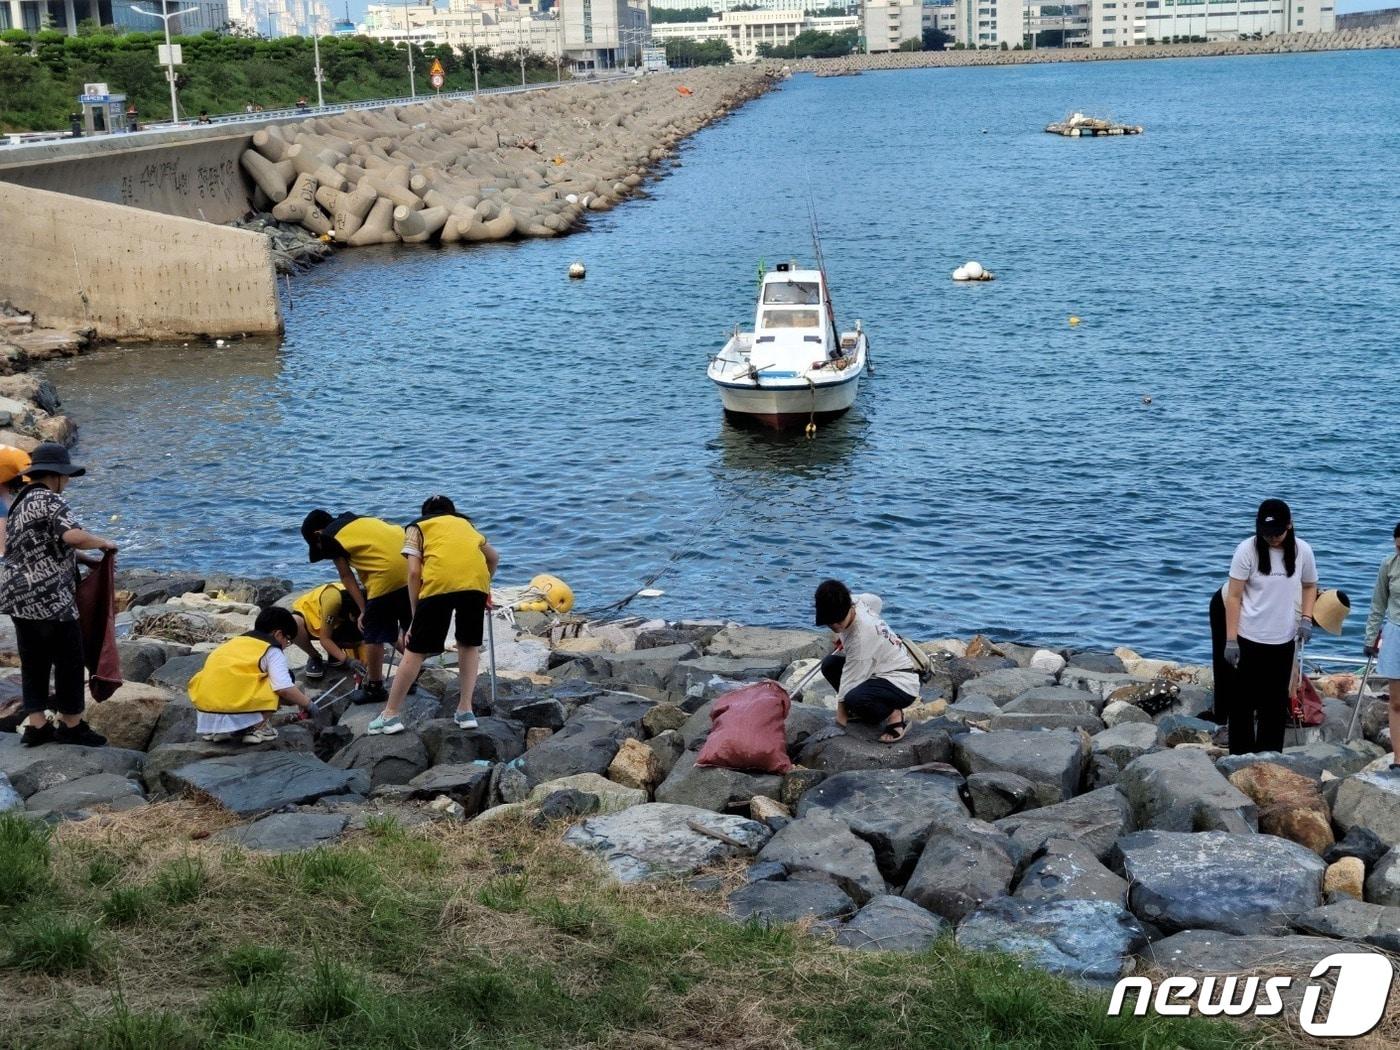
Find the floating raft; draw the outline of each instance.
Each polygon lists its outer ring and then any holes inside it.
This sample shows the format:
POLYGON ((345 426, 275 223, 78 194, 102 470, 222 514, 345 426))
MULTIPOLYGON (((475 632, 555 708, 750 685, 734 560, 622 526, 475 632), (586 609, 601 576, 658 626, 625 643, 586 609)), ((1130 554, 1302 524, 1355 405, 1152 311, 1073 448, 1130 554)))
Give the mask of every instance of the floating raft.
POLYGON ((1049 124, 1044 130, 1048 133, 1056 134, 1066 137, 1095 137, 1103 135, 1132 135, 1143 134, 1144 126, 1119 124, 1100 118, 1088 117, 1081 113, 1075 113, 1063 121, 1049 124))

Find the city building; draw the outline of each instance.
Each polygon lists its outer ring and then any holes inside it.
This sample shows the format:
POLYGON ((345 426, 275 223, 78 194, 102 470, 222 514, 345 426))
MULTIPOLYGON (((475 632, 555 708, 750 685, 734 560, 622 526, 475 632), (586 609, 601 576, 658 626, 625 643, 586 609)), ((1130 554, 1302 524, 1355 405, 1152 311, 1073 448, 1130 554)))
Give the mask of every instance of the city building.
POLYGON ((286 36, 324 36, 332 33, 335 21, 327 0, 226 0, 228 8, 228 20, 243 32, 270 38, 286 36))
MULTIPOLYGON (((137 4, 149 10, 160 10, 160 0, 14 0, 0 0, 0 29, 23 29, 30 32, 53 29, 75 36, 79 22, 89 20, 99 25, 113 25, 132 31, 153 31, 161 28, 161 20, 132 10, 137 4)), ((219 31, 229 19, 227 0, 184 0, 178 4, 171 4, 172 9, 192 7, 197 9, 171 18, 171 32, 177 34, 194 34, 209 30, 219 31)))
POLYGON ((937 29, 946 34, 953 40, 957 40, 957 5, 953 2, 941 2, 937 3, 924 3, 921 12, 921 30, 937 29))
POLYGON ((662 42, 668 39, 688 39, 700 42, 722 40, 728 43, 737 61, 754 61, 759 57, 758 46, 765 43, 777 46, 788 45, 804 30, 831 33, 860 29, 861 21, 857 15, 835 16, 815 16, 805 13, 801 7, 789 7, 781 9, 752 11, 727 11, 701 22, 679 23, 654 23, 651 28, 653 37, 662 42))
POLYGON ((462 52, 476 48, 499 53, 526 51, 554 57, 561 53, 561 27, 557 18, 539 15, 525 9, 469 4, 462 0, 452 0, 451 6, 445 9, 429 4, 369 4, 365 21, 358 28, 359 33, 377 40, 393 43, 411 42, 420 47, 446 43, 462 52))
POLYGON ((562 47, 572 71, 584 73, 640 63, 641 50, 653 37, 653 28, 650 24, 647 0, 558 0, 558 16, 562 24, 562 47))
POLYGON ((864 0, 862 7, 863 19, 862 23, 866 49, 870 53, 896 51, 905 40, 922 41, 922 0, 864 0))
POLYGON ((724 13, 739 5, 747 9, 756 7, 762 10, 787 10, 795 7, 810 13, 827 10, 833 7, 842 7, 851 15, 859 12, 859 0, 652 0, 650 5, 653 10, 680 10, 707 7, 716 13, 724 13))
POLYGON ((1336 28, 1333 0, 1189 0, 1090 0, 1091 44, 1097 47, 1132 46, 1184 37, 1196 37, 1211 40, 1232 40, 1255 34, 1270 35, 1307 32, 1332 32, 1336 28))
POLYGON ((955 36, 957 42, 968 48, 1000 47, 1003 43, 1009 48, 1023 44, 1026 30, 1022 0, 957 0, 957 29, 955 36))

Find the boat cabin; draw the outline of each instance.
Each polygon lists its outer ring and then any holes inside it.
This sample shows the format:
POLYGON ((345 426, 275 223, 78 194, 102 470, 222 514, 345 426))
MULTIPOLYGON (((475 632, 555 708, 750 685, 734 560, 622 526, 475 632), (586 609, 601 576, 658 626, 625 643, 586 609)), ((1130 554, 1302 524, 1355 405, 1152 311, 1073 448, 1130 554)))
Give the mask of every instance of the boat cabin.
POLYGON ((813 363, 828 361, 840 356, 843 352, 833 329, 829 304, 821 271, 812 269, 796 269, 795 264, 779 263, 774 271, 764 275, 757 308, 751 355, 765 375, 805 372, 813 363))

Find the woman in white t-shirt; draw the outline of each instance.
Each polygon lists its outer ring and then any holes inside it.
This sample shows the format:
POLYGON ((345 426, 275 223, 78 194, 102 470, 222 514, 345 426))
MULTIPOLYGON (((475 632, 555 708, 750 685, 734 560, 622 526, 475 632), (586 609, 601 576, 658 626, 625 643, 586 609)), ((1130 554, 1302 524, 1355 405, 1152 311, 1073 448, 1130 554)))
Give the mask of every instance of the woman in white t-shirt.
POLYGON ((1313 628, 1312 614, 1317 592, 1317 570, 1311 546, 1295 537, 1290 508, 1283 500, 1271 499, 1262 502, 1256 515, 1256 535, 1238 544, 1232 560, 1225 602, 1226 622, 1225 660, 1238 669, 1229 720, 1229 737, 1231 754, 1282 750, 1289 703, 1289 688, 1298 647, 1309 640, 1313 628))

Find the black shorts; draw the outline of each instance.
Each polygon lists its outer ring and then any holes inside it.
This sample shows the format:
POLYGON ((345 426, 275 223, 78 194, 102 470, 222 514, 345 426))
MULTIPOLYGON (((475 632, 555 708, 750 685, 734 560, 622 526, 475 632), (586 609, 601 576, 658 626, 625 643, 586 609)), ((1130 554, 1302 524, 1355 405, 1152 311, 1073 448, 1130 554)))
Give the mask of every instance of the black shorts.
POLYGON ((403 587, 377 597, 368 599, 364 616, 363 638, 366 644, 395 644, 401 631, 407 629, 412 619, 412 612, 407 588, 403 587))
POLYGON ((456 623, 455 637, 458 645, 477 648, 482 644, 483 627, 487 594, 481 591, 465 590, 420 598, 410 631, 408 650, 421 655, 435 655, 443 652, 450 621, 455 613, 456 623))

